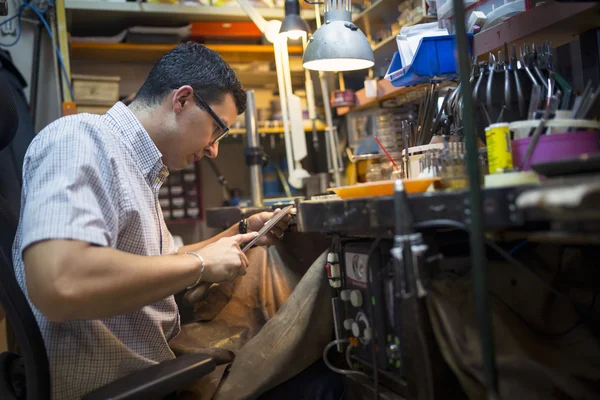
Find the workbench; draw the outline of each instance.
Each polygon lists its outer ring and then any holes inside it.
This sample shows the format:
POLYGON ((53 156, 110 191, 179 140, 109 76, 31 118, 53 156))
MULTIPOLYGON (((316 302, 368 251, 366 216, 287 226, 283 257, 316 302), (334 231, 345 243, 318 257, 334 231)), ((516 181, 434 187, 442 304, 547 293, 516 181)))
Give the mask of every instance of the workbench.
MULTIPOLYGON (((567 177, 548 180, 539 185, 488 188, 482 191, 483 199, 484 227, 488 233, 520 235, 529 235, 544 241, 551 240, 568 240, 579 243, 600 242, 600 175, 578 177, 567 177)), ((392 237, 394 230, 393 201, 392 196, 341 200, 311 200, 297 201, 297 215, 295 219, 298 232, 328 234, 333 233, 346 236, 369 237, 392 237)), ((430 192, 408 195, 416 224, 432 220, 444 219, 468 224, 470 219, 469 194, 468 190, 430 192)), ((278 206, 268 207, 225 207, 206 209, 206 220, 209 227, 225 229, 255 213, 272 210, 278 206)))

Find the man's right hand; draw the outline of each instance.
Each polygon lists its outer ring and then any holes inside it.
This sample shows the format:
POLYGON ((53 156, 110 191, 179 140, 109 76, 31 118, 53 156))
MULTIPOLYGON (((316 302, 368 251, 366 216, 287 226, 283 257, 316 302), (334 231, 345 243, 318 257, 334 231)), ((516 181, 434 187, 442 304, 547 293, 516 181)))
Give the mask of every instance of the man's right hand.
POLYGON ((241 245, 249 242, 257 236, 257 232, 252 232, 245 234, 241 234, 230 237, 222 238, 196 252, 203 257, 205 264, 205 269, 202 278, 202 282, 206 282, 217 283, 233 279, 240 275, 245 275, 249 263, 247 258, 241 249, 241 245))

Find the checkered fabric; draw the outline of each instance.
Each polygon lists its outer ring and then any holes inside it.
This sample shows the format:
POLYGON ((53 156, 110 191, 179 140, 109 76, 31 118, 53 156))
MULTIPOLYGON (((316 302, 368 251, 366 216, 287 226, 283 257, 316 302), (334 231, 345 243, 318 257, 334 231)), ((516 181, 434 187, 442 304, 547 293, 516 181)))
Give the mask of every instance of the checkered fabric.
MULTIPOLYGON (((15 271, 20 285, 28 298, 22 258, 23 249, 36 242, 49 239, 72 239, 146 256, 155 256, 175 251, 173 240, 164 222, 157 193, 169 174, 161 159, 161 154, 139 121, 123 103, 117 103, 104 115, 80 114, 59 119, 38 134, 29 147, 24 162, 22 203, 19 227, 13 248, 15 271)), ((134 371, 175 357, 167 344, 179 331, 179 312, 172 296, 137 311, 101 320, 84 320, 61 323, 50 322, 30 303, 42 333, 50 363, 53 400, 79 399, 82 395, 134 371)))

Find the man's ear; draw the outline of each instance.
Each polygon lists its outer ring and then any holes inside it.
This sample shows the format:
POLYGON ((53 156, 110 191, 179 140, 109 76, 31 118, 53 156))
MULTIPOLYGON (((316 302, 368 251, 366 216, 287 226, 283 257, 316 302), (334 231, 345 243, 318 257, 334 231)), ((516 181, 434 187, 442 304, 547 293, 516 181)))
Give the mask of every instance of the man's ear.
POLYGON ((193 100, 194 102, 193 95, 193 89, 190 85, 185 85, 176 90, 173 94, 172 100, 172 104, 173 110, 176 114, 182 111, 187 106, 193 105, 193 100))

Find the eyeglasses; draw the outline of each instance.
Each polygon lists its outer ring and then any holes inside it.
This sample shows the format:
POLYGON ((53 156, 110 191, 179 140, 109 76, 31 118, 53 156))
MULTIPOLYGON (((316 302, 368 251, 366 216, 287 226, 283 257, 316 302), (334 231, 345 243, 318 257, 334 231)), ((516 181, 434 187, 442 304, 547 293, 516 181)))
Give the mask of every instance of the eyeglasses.
POLYGON ((194 91, 194 95, 202 107, 209 113, 216 123, 217 123, 218 127, 213 134, 214 138, 210 143, 210 145, 217 143, 229 134, 229 128, 220 118, 214 111, 200 96, 200 95, 195 92, 194 91))

